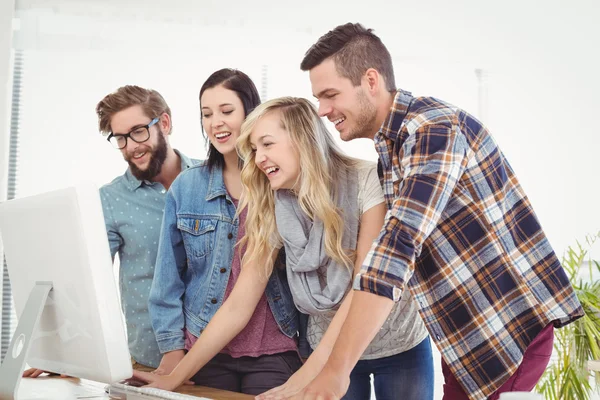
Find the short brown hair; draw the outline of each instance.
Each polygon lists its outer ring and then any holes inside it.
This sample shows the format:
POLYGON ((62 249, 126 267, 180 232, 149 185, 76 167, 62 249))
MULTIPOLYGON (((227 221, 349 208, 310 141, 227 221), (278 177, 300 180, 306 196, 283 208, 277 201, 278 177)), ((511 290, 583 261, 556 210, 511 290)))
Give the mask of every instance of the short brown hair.
POLYGON ((147 116, 152 119, 159 117, 166 112, 171 118, 171 111, 164 98, 157 91, 133 85, 127 85, 117 89, 116 91, 107 95, 97 104, 96 109, 99 131, 105 135, 111 133, 111 119, 116 113, 135 105, 140 105, 147 116))
POLYGON ((395 81, 391 57, 389 52, 379 37, 372 33, 372 29, 367 29, 359 23, 346 23, 335 28, 319 38, 317 42, 306 52, 300 66, 301 70, 308 71, 322 63, 326 58, 333 57, 337 71, 340 75, 349 79, 355 87, 360 85, 361 79, 365 72, 370 68, 376 69, 384 78, 387 91, 392 92, 396 91, 395 81))

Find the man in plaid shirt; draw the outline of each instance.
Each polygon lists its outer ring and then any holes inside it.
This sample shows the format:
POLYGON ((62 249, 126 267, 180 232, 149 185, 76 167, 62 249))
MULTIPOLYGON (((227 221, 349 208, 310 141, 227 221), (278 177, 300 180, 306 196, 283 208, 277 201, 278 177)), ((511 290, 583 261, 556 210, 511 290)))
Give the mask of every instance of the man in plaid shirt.
POLYGON ((548 364, 553 344, 554 330, 583 316, 583 310, 512 169, 487 129, 471 115, 456 107, 434 98, 413 96, 408 92, 396 89, 390 54, 377 36, 360 25, 349 23, 338 27, 324 35, 307 51, 300 68, 309 72, 313 93, 319 102, 319 113, 333 122, 342 139, 373 138, 379 157, 379 170, 388 209, 385 224, 354 281, 355 295, 348 316, 329 359, 321 373, 300 395, 305 399, 336 399, 342 397, 348 385, 350 371, 399 298, 402 290, 410 289, 419 305, 421 315, 442 356, 444 379, 444 400, 498 398, 501 392, 532 390, 548 364))

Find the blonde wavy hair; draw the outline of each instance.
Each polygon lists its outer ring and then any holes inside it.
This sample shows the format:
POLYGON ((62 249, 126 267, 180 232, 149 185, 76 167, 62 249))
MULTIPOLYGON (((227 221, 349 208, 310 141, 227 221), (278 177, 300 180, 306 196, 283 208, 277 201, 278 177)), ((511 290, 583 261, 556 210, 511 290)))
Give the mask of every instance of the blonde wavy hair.
POLYGON ((298 152, 301 168, 294 190, 301 208, 311 220, 320 220, 324 223, 325 250, 328 256, 348 268, 352 268, 355 249, 342 249, 342 238, 344 231, 343 211, 336 206, 337 186, 339 171, 357 164, 358 160, 348 157, 339 147, 319 116, 315 107, 307 99, 292 97, 282 97, 262 103, 248 116, 242 126, 240 135, 236 143, 239 155, 244 161, 241 176, 243 187, 243 193, 239 209, 248 208, 245 228, 246 234, 241 242, 248 247, 241 262, 252 261, 264 264, 263 277, 268 277, 272 273, 274 254, 281 239, 277 231, 275 216, 274 192, 266 175, 255 163, 255 154, 251 146, 250 137, 258 121, 266 115, 275 113, 279 115, 282 126, 290 136, 292 144, 298 152))

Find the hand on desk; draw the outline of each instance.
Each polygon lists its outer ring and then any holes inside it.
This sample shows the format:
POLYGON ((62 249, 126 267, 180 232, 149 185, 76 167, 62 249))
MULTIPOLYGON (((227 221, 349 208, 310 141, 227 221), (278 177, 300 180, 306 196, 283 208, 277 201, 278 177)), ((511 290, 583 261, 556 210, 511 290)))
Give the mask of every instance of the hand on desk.
POLYGON ((283 384, 257 396, 256 397, 257 400, 279 400, 288 399, 301 392, 319 373, 322 367, 316 367, 307 362, 297 371, 283 384))
MULTIPOLYGON (((145 386, 152 387, 172 391, 181 385, 180 381, 176 378, 171 375, 160 375, 156 373, 152 372, 146 372, 133 370, 133 378, 147 383, 149 384, 145 386)), ((190 381, 186 381, 182 383, 185 385, 194 385, 194 382, 190 381)))
POLYGON ((303 391, 292 397, 293 400, 339 400, 345 395, 348 389, 350 381, 349 376, 346 375, 340 376, 340 374, 330 370, 326 367, 303 391))
MULTIPOLYGON (((31 368, 24 371, 22 376, 25 377, 33 378, 37 378, 39 376, 44 373, 48 373, 51 376, 55 375, 59 375, 59 374, 54 373, 35 368, 31 368)), ((60 377, 61 378, 69 378, 70 376, 64 374, 60 374, 60 377)))
POLYGON ((159 365, 153 373, 160 375, 166 375, 170 374, 173 370, 184 357, 185 353, 183 349, 179 350, 176 350, 165 353, 164 354, 159 365))
MULTIPOLYGON (((146 382, 147 382, 149 387, 153 387, 171 391, 179 387, 182 383, 170 375, 180 361, 184 358, 185 354, 183 349, 165 353, 162 358, 159 366, 152 372, 133 371, 133 378, 146 382)), ((182 384, 190 385, 194 385, 193 381, 187 381, 182 384)))

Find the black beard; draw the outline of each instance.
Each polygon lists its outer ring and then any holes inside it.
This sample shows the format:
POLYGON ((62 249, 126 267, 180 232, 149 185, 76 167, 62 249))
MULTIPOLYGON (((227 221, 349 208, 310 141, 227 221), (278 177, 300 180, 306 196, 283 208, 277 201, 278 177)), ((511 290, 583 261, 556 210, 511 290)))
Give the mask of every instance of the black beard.
POLYGON ((158 143, 155 149, 151 152, 149 166, 144 170, 139 169, 134 163, 129 160, 127 161, 132 173, 137 179, 141 181, 145 180, 150 181, 158 175, 160 174, 162 166, 163 165, 167 155, 167 146, 166 141, 162 134, 159 134, 158 139, 158 143))

